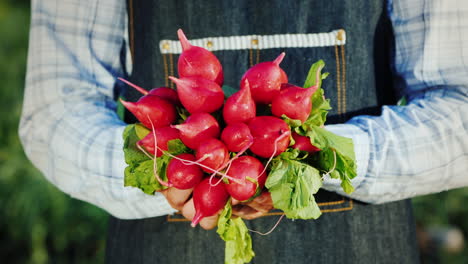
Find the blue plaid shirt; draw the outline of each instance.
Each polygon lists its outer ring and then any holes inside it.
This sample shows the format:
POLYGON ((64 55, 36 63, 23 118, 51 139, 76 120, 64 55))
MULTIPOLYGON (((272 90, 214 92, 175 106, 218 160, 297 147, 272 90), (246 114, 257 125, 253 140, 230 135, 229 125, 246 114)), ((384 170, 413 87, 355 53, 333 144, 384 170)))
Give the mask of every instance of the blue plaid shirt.
MULTIPOLYGON (((119 218, 142 218, 169 214, 174 212, 162 195, 147 195, 137 189, 123 186, 124 161, 121 136, 125 125, 115 113, 114 84, 117 76, 123 76, 123 69, 131 69, 130 63, 121 63, 122 50, 128 50, 126 5, 125 1, 105 0, 98 1, 84 0, 65 1, 33 0, 28 62, 24 103, 20 129, 20 135, 26 154, 53 184, 73 197, 95 204, 119 218)), ((353 138, 358 162, 358 176, 352 181, 357 190, 350 197, 366 202, 381 203, 436 192, 468 185, 468 10, 468 2, 452 0, 401 0, 388 2, 388 11, 394 27, 395 39, 394 66, 402 81, 396 92, 408 98, 408 106, 384 106, 381 116, 357 116, 345 124, 326 126, 330 130, 341 135, 353 138)), ((339 183, 332 179, 325 179, 324 188, 341 193, 339 183)))

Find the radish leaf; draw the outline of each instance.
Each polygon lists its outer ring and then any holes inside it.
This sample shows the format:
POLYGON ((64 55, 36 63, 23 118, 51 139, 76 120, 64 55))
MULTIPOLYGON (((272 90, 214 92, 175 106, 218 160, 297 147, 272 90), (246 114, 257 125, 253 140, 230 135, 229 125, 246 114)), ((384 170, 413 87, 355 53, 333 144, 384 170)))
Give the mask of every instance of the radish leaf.
POLYGON ((226 204, 222 212, 219 217, 218 222, 218 227, 217 232, 220 236, 226 243, 225 248, 225 264, 241 264, 250 262, 255 255, 252 249, 252 240, 248 230, 244 222, 240 217, 236 218, 231 218, 232 214, 231 199, 226 204))
POLYGON ((314 125, 318 126, 322 126, 325 124, 326 118, 327 115, 329 110, 331 110, 330 101, 329 99, 325 99, 324 94, 324 90, 320 88, 312 95, 312 109, 308 118, 305 123, 313 124, 314 125))
POLYGON ((125 158, 125 162, 130 165, 134 165, 144 161, 149 160, 149 158, 137 148, 136 143, 136 142, 140 140, 136 133, 135 125, 133 123, 132 125, 128 125, 125 129, 123 133, 124 144, 123 146, 125 158))
POLYGON ((317 168, 326 173, 328 172, 332 178, 338 178, 342 181, 341 186, 346 193, 350 193, 354 191, 354 189, 351 184, 351 179, 357 176, 357 167, 353 143, 352 139, 340 136, 319 127, 311 125, 313 126, 306 126, 306 132, 302 134, 308 136, 311 140, 312 145, 316 146, 322 150, 318 154, 313 156, 312 163, 317 168))
POLYGON ((298 149, 291 152, 287 152, 283 153, 273 160, 273 164, 265 185, 271 194, 273 202, 275 208, 280 209, 285 213, 288 218, 293 219, 317 219, 321 214, 320 210, 313 195, 318 192, 322 184, 321 176, 317 169, 296 159, 299 153, 298 149))
POLYGON ((328 73, 321 74, 321 70, 326 66, 323 60, 319 60, 311 66, 307 77, 303 87, 308 88, 315 85, 318 85, 318 89, 312 96, 312 109, 308 118, 306 122, 317 126, 321 126, 325 124, 327 114, 329 110, 331 110, 329 99, 325 99, 324 95, 324 91, 321 87, 322 81, 324 79, 328 76, 328 73))
MULTIPOLYGON (((145 131, 138 125, 132 124, 126 127, 123 133, 124 144, 123 149, 124 151, 125 161, 128 165, 124 172, 124 186, 130 186, 139 188, 144 192, 148 194, 152 194, 156 191, 166 189, 166 187, 161 185, 154 176, 153 167, 153 160, 140 151, 136 146, 136 142, 141 139, 137 134, 137 133, 143 136, 145 131), (140 128, 140 132, 136 130, 140 128)), ((167 182, 166 171, 167 164, 170 161, 170 157, 163 155, 157 159, 157 172, 161 179, 167 182)), ((181 143, 174 142, 173 145, 178 146, 179 150, 181 147, 181 143)))
POLYGON ((323 78, 324 79, 328 76, 327 74, 323 75, 322 76, 321 71, 325 66, 325 64, 323 60, 318 60, 320 61, 315 62, 310 68, 307 76, 303 86, 304 88, 308 88, 317 84, 319 89, 321 86, 323 78), (319 76, 318 80, 318 84, 317 82, 317 76, 319 76))
POLYGON ((168 152, 172 154, 173 155, 177 155, 190 152, 190 149, 184 145, 180 139, 172 139, 167 142, 168 150, 168 152))
POLYGON ((238 90, 232 87, 227 85, 223 85, 222 88, 222 89, 226 98, 230 97, 233 94, 237 92, 238 92, 238 90))
MULTIPOLYGON (((125 169, 125 173, 124 186, 131 186, 140 188, 144 192, 148 194, 152 194, 156 191, 162 190, 167 188, 159 183, 153 174, 153 160, 148 160, 133 166, 129 166, 125 169)), ((158 160, 158 166, 157 171, 159 175, 162 180, 167 181, 166 172, 166 168, 169 161, 169 157, 162 155, 158 160)))

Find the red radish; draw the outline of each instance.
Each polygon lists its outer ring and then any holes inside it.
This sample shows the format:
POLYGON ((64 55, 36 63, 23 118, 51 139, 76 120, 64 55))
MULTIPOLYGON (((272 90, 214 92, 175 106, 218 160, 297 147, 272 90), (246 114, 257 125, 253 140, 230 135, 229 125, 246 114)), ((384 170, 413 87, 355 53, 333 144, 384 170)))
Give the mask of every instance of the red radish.
POLYGON ((256 115, 256 107, 255 103, 252 98, 249 85, 247 79, 246 81, 247 83, 237 92, 231 95, 226 101, 224 105, 223 111, 223 115, 224 119, 227 124, 231 124, 241 122, 248 122, 253 119, 256 115))
POLYGON ((258 116, 253 119, 249 124, 249 128, 251 132, 254 139, 254 142, 250 148, 253 153, 261 157, 266 158, 279 155, 286 150, 289 144, 290 140, 289 136, 291 132, 289 127, 283 120, 276 117, 268 116, 258 116))
POLYGON ((271 106, 272 114, 280 118, 283 114, 292 119, 297 119, 305 122, 309 116, 312 108, 312 104, 311 97, 314 92, 318 89, 318 86, 313 86, 309 88, 302 88, 294 85, 288 84, 282 84, 279 94, 274 97, 271 106))
POLYGON ((249 199, 255 195, 258 189, 263 189, 267 176, 264 170, 263 164, 257 159, 251 156, 242 156, 232 161, 231 165, 226 174, 241 181, 241 183, 231 182, 228 184, 226 184, 226 188, 229 194, 235 199, 241 201, 245 201, 249 199))
POLYGON ((173 89, 168 87, 157 87, 159 88, 155 88, 149 91, 149 95, 154 95, 159 97, 169 102, 174 105, 178 105, 177 106, 181 105, 176 90, 173 89))
POLYGON ((200 143, 196 150, 196 157, 199 162, 204 165, 212 169, 211 170, 204 168, 203 169, 205 172, 212 173, 217 170, 222 168, 226 164, 229 159, 229 154, 228 150, 224 144, 219 140, 214 138, 210 138, 205 140, 200 143))
MULTIPOLYGON (((194 164, 188 165, 184 164, 181 160, 174 158, 169 163, 166 170, 167 174, 168 182, 174 187, 182 190, 194 188, 203 178, 203 173, 201 169, 198 165, 194 164)), ((195 161, 195 156, 191 154, 186 153, 175 156, 178 158, 191 161, 195 161)))
POLYGON ((175 106, 163 99, 157 96, 151 95, 147 95, 142 97, 135 103, 125 101, 121 99, 121 103, 147 128, 151 129, 151 120, 155 128, 164 127, 168 126, 176 120, 176 111, 175 106))
POLYGON ((179 101, 177 93, 175 90, 168 87, 162 87, 154 88, 149 91, 148 91, 143 88, 124 79, 119 77, 118 79, 132 87, 144 95, 155 95, 175 105, 180 105, 180 101, 179 101))
POLYGON ((201 219, 205 217, 214 215, 224 208, 225 205, 229 198, 229 195, 225 188, 224 184, 219 184, 214 186, 210 185, 210 178, 205 178, 194 188, 193 195, 193 200, 196 213, 191 223, 191 226, 194 227, 199 223, 201 219))
POLYGON ((224 94, 220 86, 214 82, 200 77, 185 77, 178 79, 174 77, 170 76, 169 78, 177 85, 177 92, 180 100, 182 104, 191 114, 203 112, 207 113, 211 113, 219 109, 223 105, 224 101, 224 94))
MULTIPOLYGON (((156 156, 159 157, 163 154, 161 150, 167 151, 168 149, 167 143, 171 140, 180 138, 178 130, 174 128, 170 127, 164 127, 160 128, 156 128, 154 131, 156 135, 157 142, 157 146, 158 150, 157 151, 156 156)), ((153 155, 155 154, 155 144, 154 140, 155 136, 151 133, 150 133, 144 137, 144 138, 137 142, 137 144, 144 147, 147 151, 153 155)))
POLYGON ((179 57, 178 62, 178 72, 180 77, 199 77, 210 80, 215 82, 221 86, 224 78, 221 64, 215 55, 209 51, 201 47, 191 45, 187 39, 185 35, 180 28, 177 32, 183 51, 179 57))
POLYGON ((218 123, 214 117, 209 114, 205 113, 197 113, 188 117, 183 124, 175 125, 171 127, 178 129, 180 133, 180 138, 183 143, 188 147, 192 149, 196 149, 201 142, 209 138, 217 138, 220 132, 220 128, 218 123))
POLYGON ((305 151, 312 153, 319 151, 320 151, 320 149, 312 145, 309 138, 305 136, 302 136, 294 132, 292 134, 293 140, 294 138, 295 143, 292 147, 300 150, 305 151))
POLYGON ((287 83, 288 81, 287 75, 285 73, 279 66, 285 55, 283 51, 273 62, 263 62, 255 65, 248 70, 243 76, 241 82, 241 87, 245 86, 246 84, 245 80, 248 80, 253 99, 257 103, 268 104, 272 102, 273 98, 279 93, 281 83, 287 83))
POLYGON ((221 134, 221 139, 226 145, 229 151, 234 152, 239 152, 245 148, 249 147, 253 142, 253 138, 249 128, 246 124, 242 123, 234 123, 224 128, 221 134))

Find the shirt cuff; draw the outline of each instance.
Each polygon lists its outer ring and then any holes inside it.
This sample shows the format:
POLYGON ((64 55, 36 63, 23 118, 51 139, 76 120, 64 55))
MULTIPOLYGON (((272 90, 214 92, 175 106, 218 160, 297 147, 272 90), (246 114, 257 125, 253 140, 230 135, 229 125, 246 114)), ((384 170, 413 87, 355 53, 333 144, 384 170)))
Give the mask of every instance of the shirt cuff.
MULTIPOLYGON (((339 124, 335 125, 327 125, 325 129, 333 133, 344 137, 351 138, 353 141, 356 158, 357 166, 357 176, 353 179, 351 181, 354 188, 357 189, 363 180, 367 173, 369 161, 369 141, 369 137, 367 133, 358 127, 350 124, 339 124)), ((336 192, 341 194, 345 194, 341 187, 341 179, 333 179, 329 177, 324 177, 323 188, 327 190, 336 192)))

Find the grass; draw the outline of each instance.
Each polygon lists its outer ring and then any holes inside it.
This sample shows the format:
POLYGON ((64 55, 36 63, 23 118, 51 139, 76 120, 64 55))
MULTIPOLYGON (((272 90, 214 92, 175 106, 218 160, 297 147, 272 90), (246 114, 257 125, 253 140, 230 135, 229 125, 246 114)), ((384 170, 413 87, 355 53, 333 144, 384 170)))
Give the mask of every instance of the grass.
POLYGON ((2 83, 0 87, 0 161, 0 207, 1 211, 0 224, 0 259, 5 263, 103 263, 107 220, 107 215, 104 211, 86 203, 73 199, 61 192, 47 181, 31 164, 24 155, 17 133, 18 124, 21 111, 26 62, 29 22, 29 7, 27 1, 0 1, 0 34, 3 38, 0 42, 0 71, 2 83))

